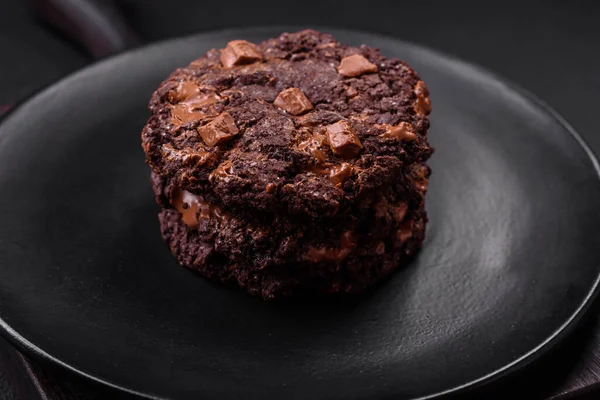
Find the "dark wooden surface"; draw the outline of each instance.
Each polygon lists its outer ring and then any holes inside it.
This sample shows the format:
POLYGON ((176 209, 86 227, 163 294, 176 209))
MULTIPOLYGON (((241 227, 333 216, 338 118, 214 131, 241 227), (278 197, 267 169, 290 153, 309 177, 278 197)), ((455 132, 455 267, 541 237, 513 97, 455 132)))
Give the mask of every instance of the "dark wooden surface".
MULTIPOLYGON (((348 1, 343 3, 326 0, 299 5, 278 1, 258 1, 200 2, 189 0, 117 0, 109 2, 118 7, 124 20, 143 40, 151 41, 193 32, 232 26, 289 23, 301 25, 333 25, 380 32, 423 44, 480 64, 507 77, 535 93, 562 113, 584 137, 596 153, 600 155, 600 135, 598 117, 600 101, 600 2, 592 0, 586 1, 507 0, 500 2, 484 2, 472 0, 440 1, 348 1)), ((6 112, 11 106, 39 88, 91 62, 98 53, 86 48, 86 42, 73 40, 33 18, 22 0, 0 0, 0 51, 3 61, 0 65, 0 113, 6 112)), ((582 327, 557 349, 541 359, 521 374, 488 389, 484 398, 600 399, 600 319, 596 310, 582 327)), ((125 397, 78 377, 24 358, 0 338, 0 399, 100 399, 125 397)))

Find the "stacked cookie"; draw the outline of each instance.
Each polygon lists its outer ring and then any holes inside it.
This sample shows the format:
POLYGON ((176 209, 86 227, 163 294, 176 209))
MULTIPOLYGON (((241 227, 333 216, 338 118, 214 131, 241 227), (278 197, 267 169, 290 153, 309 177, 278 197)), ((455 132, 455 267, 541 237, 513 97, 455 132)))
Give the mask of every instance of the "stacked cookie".
POLYGON ((424 241, 426 219, 424 200, 430 170, 425 163, 432 151, 427 142, 428 116, 431 108, 427 87, 403 61, 382 57, 377 50, 364 46, 357 48, 342 45, 331 36, 308 30, 271 39, 257 45, 241 40, 231 41, 223 50, 212 50, 186 67, 176 70, 153 94, 149 107, 152 114, 141 135, 157 200, 162 208, 159 217, 163 236, 179 263, 212 279, 234 283, 267 299, 302 292, 359 293, 406 262, 424 241))

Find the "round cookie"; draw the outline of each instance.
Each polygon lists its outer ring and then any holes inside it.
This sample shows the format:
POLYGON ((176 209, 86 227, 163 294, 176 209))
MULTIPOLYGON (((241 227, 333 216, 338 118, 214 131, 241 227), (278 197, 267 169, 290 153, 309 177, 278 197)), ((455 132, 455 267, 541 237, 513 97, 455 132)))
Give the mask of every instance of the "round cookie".
POLYGON ((336 292, 360 292, 391 272, 419 248, 423 240, 426 221, 424 198, 430 171, 425 162, 433 152, 427 142, 428 117, 431 107, 427 87, 405 63, 381 56, 377 50, 363 46, 359 48, 342 45, 331 36, 308 30, 292 34, 286 33, 257 45, 241 40, 231 41, 224 50, 212 50, 185 68, 177 69, 153 94, 149 107, 152 115, 142 133, 143 146, 152 172, 153 189, 163 210, 160 215, 162 234, 181 264, 211 278, 235 282, 252 293, 268 298, 305 291, 336 292))

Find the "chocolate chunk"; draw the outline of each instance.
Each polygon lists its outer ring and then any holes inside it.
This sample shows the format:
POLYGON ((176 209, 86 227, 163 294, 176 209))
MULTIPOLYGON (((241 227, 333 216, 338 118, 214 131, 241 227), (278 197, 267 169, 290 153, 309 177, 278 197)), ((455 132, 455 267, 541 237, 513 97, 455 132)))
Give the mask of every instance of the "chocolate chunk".
POLYGON ((413 130, 412 125, 406 122, 400 122, 399 124, 394 126, 388 124, 374 125, 378 128, 385 129, 385 133, 380 136, 387 138, 395 138, 399 140, 409 141, 413 141, 417 139, 417 137, 413 130))
POLYGON ((345 158, 351 158, 356 156, 361 151, 362 147, 359 139, 350 124, 345 121, 340 121, 338 122, 327 126, 326 130, 329 143, 333 153, 345 158))
POLYGON ((220 221, 225 221, 230 217, 227 213, 223 211, 221 207, 206 202, 202 196, 198 196, 184 190, 176 189, 173 194, 171 202, 172 206, 180 213, 182 222, 191 228, 195 228, 199 225, 200 219, 205 219, 214 218, 220 221))
POLYGON ((378 69, 376 65, 372 63, 363 56, 359 54, 353 54, 342 59, 338 67, 338 72, 342 75, 348 77, 356 77, 362 75, 366 73, 374 73, 378 71, 378 69))
POLYGON ((169 91, 168 96, 168 100, 172 103, 176 103, 187 99, 195 96, 200 93, 200 89, 198 85, 191 81, 183 81, 179 82, 177 86, 169 91))
POLYGON ((183 125, 190 123, 200 121, 217 115, 214 113, 209 110, 205 112, 191 107, 188 103, 183 102, 176 105, 171 108, 171 123, 176 129, 183 125))
POLYGON ((266 192, 271 194, 275 192, 277 188, 275 184, 273 183, 268 183, 265 190, 266 192))
POLYGON ((199 108, 219 102, 221 98, 217 94, 213 93, 201 93, 185 100, 185 104, 186 104, 193 109, 199 108))
POLYGON ((339 247, 335 248, 323 247, 318 248, 314 247, 309 248, 308 255, 307 253, 308 259, 314 262, 340 262, 350 255, 356 247, 357 243, 354 233, 347 231, 340 236, 339 247))
POLYGON ((205 143, 210 146, 221 145, 231 140, 239 131, 232 117, 229 113, 225 112, 218 115, 217 117, 207 124, 198 128, 198 131, 205 143))
POLYGON ((307 98, 300 88, 288 88, 279 93, 273 104, 293 115, 300 115, 308 111, 313 109, 313 105, 308 98, 307 98))
POLYGON ((352 176, 354 172, 354 168, 348 163, 343 163, 334 167, 331 163, 326 163, 322 161, 317 161, 317 163, 310 165, 304 169, 305 171, 309 171, 314 173, 318 175, 324 175, 328 177, 330 182, 335 185, 338 185, 342 183, 351 176, 352 176))
POLYGON ((341 165, 330 168, 329 173, 329 178, 331 182, 335 185, 343 182, 347 179, 352 175, 354 171, 352 166, 348 163, 342 163, 341 165))
POLYGON ((180 82, 168 92, 168 99, 170 103, 175 104, 180 102, 184 102, 192 108, 197 108, 218 102, 220 98, 215 92, 214 94, 215 88, 205 86, 201 87, 196 83, 190 80, 186 80, 180 82))
POLYGON ((230 68, 234 66, 253 63, 262 60, 262 55, 257 46, 245 40, 235 40, 229 42, 226 48, 222 50, 220 58, 222 63, 225 68, 230 68))
POLYGON ((202 198, 184 190, 176 190, 172 198, 171 203, 180 214, 183 222, 190 227, 197 227, 199 223, 198 216, 199 204, 204 201, 202 198))
POLYGON ((192 166, 196 167, 211 166, 216 162, 217 156, 211 152, 197 151, 188 147, 181 149, 174 149, 172 145, 166 144, 162 146, 162 155, 166 161, 173 162, 179 161, 182 166, 192 166))
POLYGON ((207 93, 202 93, 200 87, 195 83, 191 81, 182 81, 174 88, 169 91, 168 98, 170 102, 175 104, 171 109, 171 122, 176 129, 183 125, 193 122, 199 121, 209 117, 213 117, 218 114, 212 110, 204 110, 200 111, 199 109, 217 102, 221 99, 217 94, 211 92, 207 93))
POLYGON ((414 91, 417 97, 415 104, 415 111, 420 115, 428 115, 431 111, 431 102, 429 96, 429 91, 424 81, 418 81, 415 87, 414 91))
POLYGON ((330 165, 326 163, 327 164, 318 163, 307 166, 304 170, 308 172, 312 172, 318 175, 325 175, 329 176, 330 172, 330 165))
POLYGON ((227 160, 219 165, 215 170, 213 170, 209 176, 209 181, 214 183, 216 179, 217 180, 224 181, 226 182, 230 180, 232 176, 230 172, 233 165, 231 161, 227 160))
POLYGON ((320 149, 323 144, 325 137, 317 132, 315 132, 306 139, 298 144, 298 150, 307 150, 316 160, 316 164, 323 164, 325 161, 325 157, 321 149, 320 149))

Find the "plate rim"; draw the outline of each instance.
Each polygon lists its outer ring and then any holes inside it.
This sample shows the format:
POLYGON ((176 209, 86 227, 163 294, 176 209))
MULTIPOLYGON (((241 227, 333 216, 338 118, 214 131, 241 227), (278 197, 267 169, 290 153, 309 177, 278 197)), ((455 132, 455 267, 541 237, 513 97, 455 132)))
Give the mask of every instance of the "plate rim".
MULTIPOLYGON (((142 53, 152 48, 165 46, 180 41, 193 39, 208 35, 241 35, 260 32, 269 33, 311 29, 334 34, 355 34, 378 40, 399 42, 408 47, 431 56, 444 58, 454 63, 468 67, 478 73, 503 84, 511 90, 537 106, 565 128, 586 154, 600 182, 600 163, 588 143, 558 111, 529 90, 492 70, 443 51, 392 35, 363 29, 351 29, 334 26, 312 25, 303 26, 299 25, 250 25, 248 26, 202 31, 154 42, 109 56, 75 71, 70 72, 43 86, 13 105, 7 112, 0 116, 0 126, 23 106, 52 88, 102 65, 112 62, 116 59, 142 53)), ((506 378, 527 367, 549 352, 575 330, 599 296, 600 288, 600 265, 598 265, 597 276, 586 296, 569 318, 543 341, 526 353, 507 364, 485 375, 458 386, 425 396, 412 398, 412 400, 429 400, 467 392, 506 378)), ((77 368, 51 355, 28 340, 15 330, 0 316, 0 333, 8 342, 41 362, 64 369, 81 377, 111 388, 117 391, 152 400, 165 400, 168 399, 128 388, 101 378, 77 368)))

